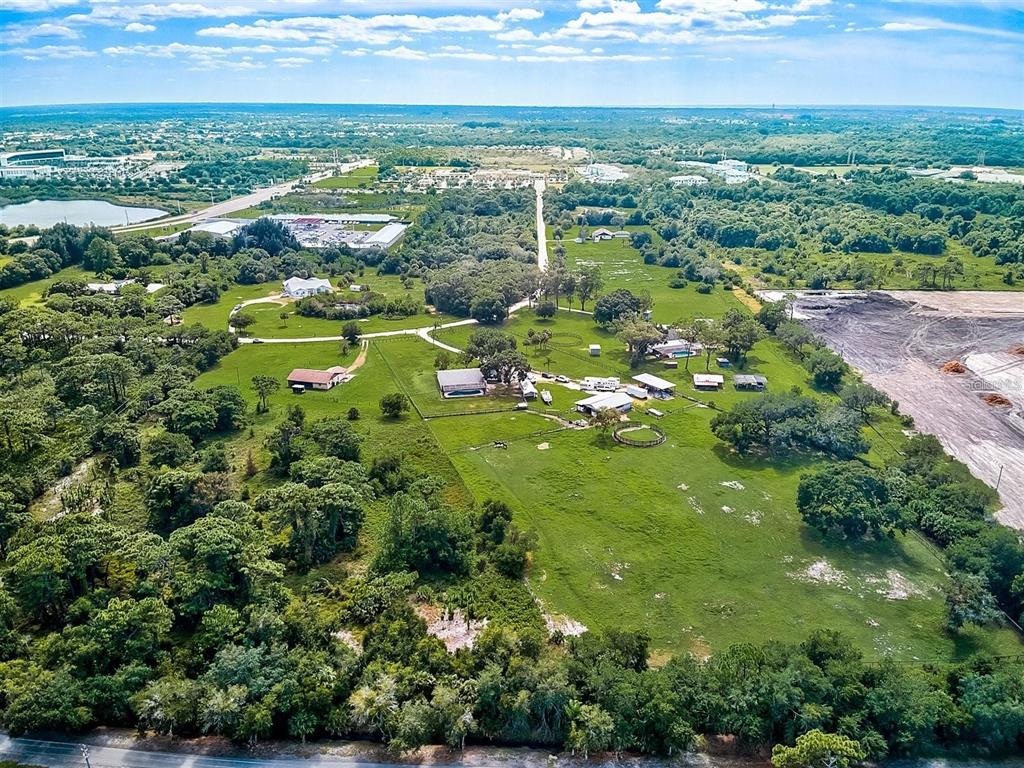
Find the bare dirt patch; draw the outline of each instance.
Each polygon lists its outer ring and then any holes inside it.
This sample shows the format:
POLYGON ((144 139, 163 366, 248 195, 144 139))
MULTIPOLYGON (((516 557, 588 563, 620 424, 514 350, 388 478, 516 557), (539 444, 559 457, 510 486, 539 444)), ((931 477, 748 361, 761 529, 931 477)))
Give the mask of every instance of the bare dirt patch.
POLYGON ((438 638, 444 643, 447 650, 452 653, 461 648, 472 648, 477 637, 487 625, 487 619, 471 620, 464 616, 460 609, 448 612, 439 607, 430 605, 417 605, 414 611, 427 622, 427 633, 438 638))
POLYGON ((967 372, 967 368, 958 360, 948 362, 940 368, 940 372, 948 374, 962 374, 967 372))
POLYGON ((875 592, 889 600, 906 600, 911 597, 924 595, 925 591, 918 587, 899 571, 894 569, 888 569, 884 577, 866 577, 864 581, 875 587, 875 592))
POLYGON ((964 462, 976 476, 994 487, 1002 472, 999 490, 1003 506, 996 516, 1003 524, 1024 530, 1024 414, 1020 411, 1024 395, 1024 372, 1021 358, 1005 351, 1024 340, 1024 295, 977 292, 932 294, 925 292, 891 292, 842 297, 815 296, 797 299, 796 307, 804 322, 864 375, 865 380, 899 402, 901 411, 914 417, 917 430, 935 435, 951 455, 964 462), (981 397, 985 394, 996 394, 1018 403, 1015 407, 991 407, 981 397), (939 371, 949 361, 962 361, 968 370, 963 375, 946 375, 939 371), (976 355, 1002 355, 1015 366, 997 367, 989 357, 982 357, 975 371, 976 355))
POLYGON ((565 636, 577 636, 581 635, 587 631, 587 627, 583 624, 567 616, 545 612, 544 618, 549 634, 554 634, 558 632, 565 636))
POLYGON ((811 564, 799 572, 790 573, 791 578, 801 581, 834 585, 844 585, 847 581, 847 577, 844 572, 836 568, 824 558, 811 564))

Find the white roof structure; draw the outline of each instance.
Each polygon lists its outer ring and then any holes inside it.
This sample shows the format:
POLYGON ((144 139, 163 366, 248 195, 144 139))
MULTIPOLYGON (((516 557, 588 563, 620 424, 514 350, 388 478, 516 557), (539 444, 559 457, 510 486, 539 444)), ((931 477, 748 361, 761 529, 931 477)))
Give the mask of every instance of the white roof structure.
POLYGON ((194 226, 189 230, 193 232, 205 232, 216 236, 225 237, 230 237, 244 225, 239 222, 224 220, 210 220, 194 226))
POLYGON ((724 376, 719 374, 697 373, 693 375, 693 382, 695 386, 719 386, 724 384, 724 376))
POLYGON ((397 223, 389 223, 377 231, 372 234, 360 244, 363 247, 375 247, 387 249, 401 238, 407 228, 405 224, 397 223))
POLYGON ((436 372, 436 377, 442 393, 463 390, 486 390, 486 381, 479 368, 466 368, 462 369, 454 369, 440 370, 436 372))
POLYGON ((313 293, 317 293, 331 291, 332 287, 329 281, 325 279, 292 277, 283 282, 285 294, 294 295, 307 295, 313 293))
POLYGON ((648 388, 661 391, 667 391, 675 388, 677 384, 648 373, 643 373, 632 377, 633 380, 638 382, 648 388))
POLYGON ((618 409, 619 408, 632 405, 632 400, 629 395, 624 392, 612 392, 608 393, 600 393, 576 402, 575 406, 586 408, 595 411, 604 410, 610 408, 618 409))

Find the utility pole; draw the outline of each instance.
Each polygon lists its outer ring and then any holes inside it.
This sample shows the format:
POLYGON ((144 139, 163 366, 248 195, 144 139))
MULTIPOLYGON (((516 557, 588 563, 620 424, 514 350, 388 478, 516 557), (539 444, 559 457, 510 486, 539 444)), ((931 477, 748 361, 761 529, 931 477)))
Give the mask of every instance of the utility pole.
POLYGON ((90 753, 89 747, 83 743, 81 746, 81 752, 83 760, 84 760, 85 768, 91 768, 91 764, 89 759, 90 753))
POLYGON ((995 491, 998 492, 999 487, 1003 473, 1004 469, 1004 465, 1000 465, 999 473, 998 476, 997 481, 995 485, 995 491))

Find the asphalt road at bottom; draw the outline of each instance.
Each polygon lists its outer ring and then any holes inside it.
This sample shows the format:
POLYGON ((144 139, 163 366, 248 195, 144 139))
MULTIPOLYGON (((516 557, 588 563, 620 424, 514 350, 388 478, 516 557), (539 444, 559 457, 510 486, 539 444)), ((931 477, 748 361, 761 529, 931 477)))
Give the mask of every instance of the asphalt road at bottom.
MULTIPOLYGON (((324 757, 264 759, 207 756, 191 753, 177 753, 127 749, 90 744, 88 761, 91 768, 293 768, 315 766, 321 768, 408 768, 408 766, 391 766, 387 764, 335 759, 324 757)), ((85 768, 86 763, 80 742, 47 741, 25 738, 12 738, 0 733, 0 759, 49 768, 85 768)), ((432 765, 431 768, 456 768, 452 766, 432 765)))

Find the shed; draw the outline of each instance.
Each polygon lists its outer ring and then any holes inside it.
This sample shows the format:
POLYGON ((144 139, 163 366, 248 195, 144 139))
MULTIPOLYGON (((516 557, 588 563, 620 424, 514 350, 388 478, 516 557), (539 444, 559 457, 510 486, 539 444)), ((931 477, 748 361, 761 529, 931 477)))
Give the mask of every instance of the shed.
POLYGON ((589 354, 592 356, 601 356, 601 345, 597 344, 589 344, 589 354))
POLYGON ((628 394, 615 392, 597 394, 576 402, 575 406, 577 411, 593 416, 602 410, 613 409, 625 414, 632 409, 632 400, 628 394))
POLYGON ((737 390, 742 390, 763 391, 767 385, 767 378, 762 375, 737 374, 733 378, 733 384, 737 390))
POLYGON ((671 391, 676 387, 675 383, 661 378, 648 373, 642 373, 632 377, 633 380, 637 382, 652 395, 659 398, 666 398, 671 396, 671 391))
POLYGON ((693 375, 693 384, 696 389, 713 390, 717 390, 722 388, 724 384, 724 376, 719 374, 697 373, 693 375))
POLYGON ((449 398, 479 396, 485 395, 487 391, 487 384, 481 371, 477 368, 465 368, 437 371, 436 375, 440 391, 444 398, 449 398))
POLYGON ((520 387, 522 395, 524 399, 534 399, 538 396, 538 392, 533 382, 528 379, 524 379, 520 381, 520 387))

